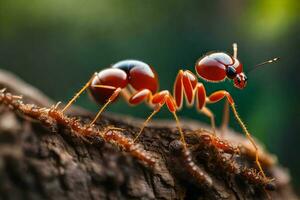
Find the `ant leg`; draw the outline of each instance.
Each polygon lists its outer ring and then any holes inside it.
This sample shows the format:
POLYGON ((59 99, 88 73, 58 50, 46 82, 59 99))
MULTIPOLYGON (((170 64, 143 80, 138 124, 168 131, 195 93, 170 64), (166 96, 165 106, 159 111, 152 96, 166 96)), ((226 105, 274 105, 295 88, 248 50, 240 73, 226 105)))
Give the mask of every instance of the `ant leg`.
MULTIPOLYGON (((98 112, 97 114, 90 124, 91 127, 95 122, 96 122, 98 118, 104 110, 113 100, 117 98, 122 89, 123 88, 116 88, 116 89, 107 101, 98 112)), ((93 87, 95 87, 94 85, 93 87)))
POLYGON ((93 85, 93 87, 98 88, 104 88, 114 90, 116 89, 116 87, 107 85, 93 85))
POLYGON ((62 113, 66 111, 73 103, 80 95, 82 93, 89 87, 93 79, 96 74, 96 72, 90 79, 80 90, 80 91, 77 92, 74 96, 62 110, 62 113))
MULTIPOLYGON (((144 90, 139 91, 133 95, 128 99, 128 103, 134 105, 136 105, 146 100, 149 104, 152 98, 152 93, 151 91, 147 89, 142 89, 144 90)), ((151 119, 160 109, 162 105, 158 104, 157 105, 154 110, 151 114, 144 122, 141 128, 136 137, 135 137, 133 141, 135 142, 139 137, 148 123, 151 119)))
POLYGON ((184 96, 183 91, 184 90, 183 87, 182 79, 183 77, 183 70, 179 70, 178 74, 177 74, 173 88, 173 95, 175 99, 178 111, 179 110, 182 108, 183 100, 183 94, 184 96))
POLYGON ((178 130, 179 131, 182 143, 183 143, 184 149, 185 150, 187 151, 187 145, 185 139, 185 137, 182 130, 179 119, 176 113, 177 108, 176 105, 174 98, 170 95, 166 95, 164 99, 165 102, 169 110, 173 115, 175 119, 178 130))
POLYGON ((132 95, 128 100, 126 99, 127 100, 129 104, 134 105, 136 105, 146 100, 148 103, 152 98, 152 92, 150 90, 146 89, 143 89, 139 91, 132 95))
POLYGON ((177 110, 180 110, 182 106, 183 102, 183 96, 185 97, 186 103, 189 107, 193 105, 194 104, 194 100, 197 84, 197 78, 191 71, 187 70, 183 71, 184 70, 179 70, 178 74, 175 80, 175 82, 173 88, 173 96, 175 99, 177 110))
POLYGON ((180 134, 181 140, 184 146, 185 151, 187 148, 187 147, 184 135, 182 130, 181 127, 179 119, 176 113, 177 110, 177 106, 175 101, 174 98, 170 95, 169 91, 165 90, 154 95, 151 101, 151 103, 156 104, 160 104, 161 106, 165 104, 167 105, 168 109, 173 115, 176 121, 176 123, 178 130, 180 134))
POLYGON ((148 117, 144 122, 139 132, 135 138, 134 138, 133 142, 135 142, 139 137, 142 133, 144 129, 152 118, 153 118, 154 115, 159 112, 162 106, 163 105, 158 105, 154 110, 148 117))
POLYGON ((253 146, 255 150, 256 154, 256 163, 258 167, 264 178, 266 178, 265 174, 263 170, 259 161, 259 155, 258 148, 254 140, 249 132, 246 127, 239 115, 235 107, 235 104, 231 96, 228 92, 224 90, 220 90, 220 91, 215 92, 209 96, 207 104, 208 103, 215 103, 226 97, 230 105, 234 115, 236 119, 246 135, 246 136, 253 146))
POLYGON ((214 115, 210 109, 209 109, 205 106, 206 100, 206 91, 203 84, 201 83, 197 83, 195 95, 196 95, 196 107, 198 111, 210 118, 212 130, 213 130, 213 135, 216 135, 216 130, 215 119, 214 115))
POLYGON ((121 94, 122 96, 129 105, 130 105, 129 100, 133 94, 132 93, 127 87, 126 87, 122 89, 121 94))
POLYGON ((178 116, 177 116, 175 111, 173 112, 172 113, 176 121, 177 127, 180 134, 181 140, 184 146, 184 149, 187 150, 187 145, 185 139, 185 137, 182 130, 178 116))
POLYGON ((248 139, 252 144, 255 150, 256 154, 256 163, 260 170, 264 178, 266 178, 266 176, 263 170, 259 161, 259 155, 258 148, 254 140, 251 135, 248 131, 245 125, 239 115, 237 111, 236 112, 235 104, 231 104, 231 107, 233 111, 235 117, 241 126, 246 135, 248 139))
POLYGON ((213 135, 216 135, 216 128, 214 115, 211 110, 206 107, 203 107, 200 112, 204 114, 205 115, 210 118, 212 130, 213 130, 213 135))
POLYGON ((220 128, 221 132, 221 137, 224 137, 224 135, 226 131, 228 128, 228 126, 230 118, 229 108, 229 104, 227 100, 226 99, 224 105, 223 114, 222 123, 220 128))
POLYGON ((233 58, 237 59, 237 54, 238 50, 237 43, 233 43, 233 58))

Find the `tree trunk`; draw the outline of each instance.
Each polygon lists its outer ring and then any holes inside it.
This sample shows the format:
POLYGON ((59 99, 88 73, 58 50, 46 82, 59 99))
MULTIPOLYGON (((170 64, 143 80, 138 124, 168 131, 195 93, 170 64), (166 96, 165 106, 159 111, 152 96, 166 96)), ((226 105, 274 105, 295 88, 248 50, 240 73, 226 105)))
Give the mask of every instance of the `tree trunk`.
POLYGON ((95 126, 89 128, 88 124, 94 115, 80 108, 72 107, 66 115, 62 114, 57 107, 50 107, 54 103, 40 92, 9 73, 0 70, 0 88, 8 88, 0 92, 0 198, 5 199, 149 199, 269 199, 297 199, 292 189, 288 172, 280 167, 275 156, 269 154, 260 146, 260 160, 269 179, 262 176, 256 168, 254 150, 245 137, 230 130, 226 130, 225 138, 216 137, 204 130, 209 126, 193 121, 181 121, 189 149, 185 150, 173 121, 158 121, 153 123, 145 129, 142 135, 135 144, 132 139, 144 121, 119 115, 105 114, 98 120, 95 126), (15 95, 24 95, 22 99, 15 95))

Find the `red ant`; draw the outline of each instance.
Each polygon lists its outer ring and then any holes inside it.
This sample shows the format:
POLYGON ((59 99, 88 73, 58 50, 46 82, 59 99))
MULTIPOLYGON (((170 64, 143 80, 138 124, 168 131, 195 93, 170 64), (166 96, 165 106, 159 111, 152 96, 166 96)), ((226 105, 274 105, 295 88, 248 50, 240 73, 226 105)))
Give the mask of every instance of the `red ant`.
MULTIPOLYGON (((265 178, 265 175, 259 161, 258 154, 258 148, 236 110, 234 101, 229 92, 223 90, 217 91, 207 97, 204 85, 198 81, 197 76, 188 70, 179 70, 174 85, 173 96, 168 90, 158 91, 159 84, 157 74, 151 66, 143 62, 135 60, 124 60, 112 65, 111 67, 94 74, 81 90, 72 98, 62 111, 63 112, 78 98, 81 93, 87 89, 93 98, 97 103, 104 104, 90 124, 93 125, 106 107, 115 100, 121 94, 130 105, 135 105, 145 101, 154 108, 153 113, 148 117, 134 140, 135 142, 151 118, 159 111, 162 106, 166 104, 168 109, 173 115, 176 121, 178 130, 185 149, 187 149, 185 139, 176 112, 181 109, 184 95, 188 106, 192 106, 196 98, 196 106, 197 110, 210 118, 213 131, 215 134, 215 122, 213 113, 206 107, 206 104, 212 104, 226 98, 232 109, 234 115, 249 140, 252 144, 256 151, 256 163, 265 178)), ((223 81, 227 78, 233 80, 235 87, 242 89, 246 86, 247 78, 243 71, 243 66, 237 58, 237 46, 234 42, 233 47, 233 57, 223 52, 211 53, 198 60, 195 65, 195 69, 198 76, 207 81, 212 82, 219 82, 223 81)), ((266 62, 260 64, 260 65, 276 61, 279 58, 275 58, 266 62)))

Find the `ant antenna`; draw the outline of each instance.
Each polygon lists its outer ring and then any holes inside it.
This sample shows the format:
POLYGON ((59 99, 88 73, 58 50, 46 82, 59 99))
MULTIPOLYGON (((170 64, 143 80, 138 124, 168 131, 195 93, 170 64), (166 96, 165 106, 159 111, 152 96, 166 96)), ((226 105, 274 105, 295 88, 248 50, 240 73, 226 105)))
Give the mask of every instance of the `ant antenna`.
POLYGON ((272 59, 271 59, 267 61, 260 63, 256 65, 252 68, 247 71, 248 73, 252 71, 253 71, 259 67, 263 65, 270 64, 276 62, 281 58, 277 57, 272 59))

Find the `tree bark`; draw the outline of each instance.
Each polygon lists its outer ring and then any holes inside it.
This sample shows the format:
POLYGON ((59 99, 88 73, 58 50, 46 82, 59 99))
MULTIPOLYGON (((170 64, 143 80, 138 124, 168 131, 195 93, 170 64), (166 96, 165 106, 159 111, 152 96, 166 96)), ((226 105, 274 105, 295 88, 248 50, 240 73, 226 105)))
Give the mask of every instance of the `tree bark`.
POLYGON ((80 108, 72 107, 66 115, 62 114, 58 108, 50 107, 55 103, 39 91, 8 72, 0 71, 0 88, 8 88, 0 93, 0 198, 7 199, 176 199, 297 199, 290 184, 290 177, 286 169, 279 166, 275 156, 268 153, 260 146, 260 160, 268 176, 276 180, 265 179, 256 169, 254 150, 244 136, 231 130, 226 130, 225 138, 215 137, 202 128, 210 128, 204 124, 193 121, 181 121, 189 149, 185 150, 179 140, 179 134, 173 121, 156 121, 146 128, 138 141, 133 144, 132 139, 139 130, 143 120, 133 118, 116 114, 104 114, 92 128, 87 125, 94 115, 80 108), (16 95, 23 95, 22 99, 16 95))

